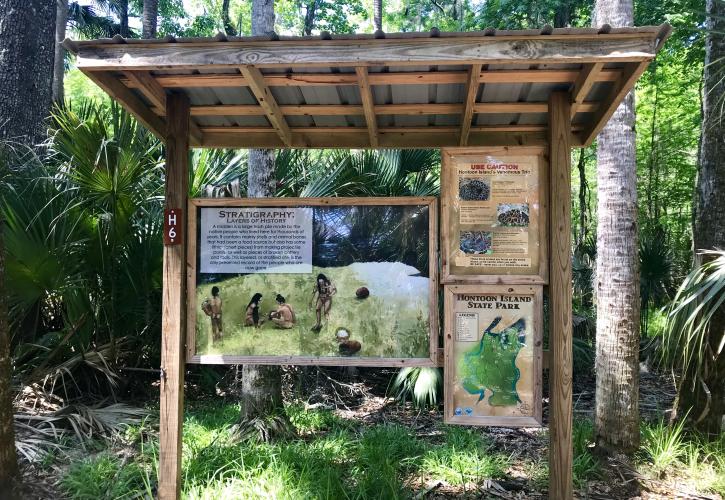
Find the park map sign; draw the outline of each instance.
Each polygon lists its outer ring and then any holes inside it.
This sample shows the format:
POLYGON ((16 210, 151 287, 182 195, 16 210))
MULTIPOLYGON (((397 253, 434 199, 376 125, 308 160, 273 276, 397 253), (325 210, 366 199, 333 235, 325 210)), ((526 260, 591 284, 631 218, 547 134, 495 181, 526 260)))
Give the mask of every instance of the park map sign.
POLYGON ((445 421, 449 423, 472 425, 541 426, 541 359, 542 287, 534 285, 450 285, 445 287, 445 421))
POLYGON ((193 363, 230 364, 240 363, 384 366, 435 366, 438 352, 437 255, 437 200, 433 198, 391 198, 193 199, 189 206, 189 245, 187 359, 193 363))

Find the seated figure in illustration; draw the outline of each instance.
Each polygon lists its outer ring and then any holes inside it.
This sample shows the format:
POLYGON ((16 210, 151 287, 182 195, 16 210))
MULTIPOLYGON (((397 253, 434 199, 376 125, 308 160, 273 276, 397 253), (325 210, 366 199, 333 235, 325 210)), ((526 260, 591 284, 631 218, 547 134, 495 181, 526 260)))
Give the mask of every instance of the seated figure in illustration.
POLYGON ((313 300, 316 304, 316 323, 312 328, 313 331, 319 332, 322 327, 322 316, 324 313, 325 319, 329 319, 329 315, 332 304, 332 298, 337 292, 335 285, 323 274, 321 272, 317 277, 310 304, 311 307, 313 300))
POLYGON ((286 303, 285 297, 280 294, 277 294, 276 299, 277 305, 277 309, 269 313, 269 319, 274 323, 277 328, 285 329, 289 329, 293 328, 296 322, 296 316, 294 311, 290 305, 286 303))
POLYGON ((255 293, 251 299, 246 309, 245 315, 244 326, 253 326, 258 328, 262 324, 264 320, 260 318, 260 302, 263 296, 261 293, 255 293))
POLYGON ((336 333, 336 339, 338 342, 340 355, 345 356, 351 356, 357 353, 361 350, 361 343, 355 340, 350 340, 350 334, 345 328, 340 328, 336 333))
POLYGON ((219 287, 213 286, 211 292, 211 298, 204 300, 201 307, 205 314, 210 317, 213 343, 223 339, 222 320, 222 300, 219 294, 219 287))

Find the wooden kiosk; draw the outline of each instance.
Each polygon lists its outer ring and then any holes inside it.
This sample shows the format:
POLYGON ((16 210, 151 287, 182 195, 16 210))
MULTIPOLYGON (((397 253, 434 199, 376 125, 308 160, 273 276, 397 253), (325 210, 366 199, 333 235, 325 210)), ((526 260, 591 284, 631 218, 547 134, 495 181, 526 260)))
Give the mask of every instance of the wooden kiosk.
POLYGON ((439 32, 362 35, 323 35, 316 37, 228 37, 144 40, 120 38, 64 42, 64 46, 78 56, 76 66, 166 143, 166 208, 176 224, 164 247, 160 438, 159 498, 179 498, 181 455, 186 325, 187 238, 186 219, 189 148, 443 148, 448 155, 460 148, 481 152, 488 148, 538 147, 543 150, 549 164, 544 217, 548 222, 550 241, 542 243, 549 268, 540 273, 549 289, 550 350, 544 361, 550 372, 550 499, 572 499, 572 359, 570 167, 571 148, 590 144, 658 51, 670 31, 670 26, 615 28, 605 25, 600 28, 497 31, 454 33, 439 32))

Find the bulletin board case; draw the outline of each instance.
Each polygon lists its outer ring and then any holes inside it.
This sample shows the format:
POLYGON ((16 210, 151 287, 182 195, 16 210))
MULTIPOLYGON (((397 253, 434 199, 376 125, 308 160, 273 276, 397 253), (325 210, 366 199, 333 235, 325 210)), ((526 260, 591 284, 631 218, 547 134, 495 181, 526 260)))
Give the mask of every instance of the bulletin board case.
POLYGON ((483 149, 450 148, 442 150, 441 195, 441 231, 442 283, 532 284, 548 284, 548 162, 543 147, 501 147, 483 149))

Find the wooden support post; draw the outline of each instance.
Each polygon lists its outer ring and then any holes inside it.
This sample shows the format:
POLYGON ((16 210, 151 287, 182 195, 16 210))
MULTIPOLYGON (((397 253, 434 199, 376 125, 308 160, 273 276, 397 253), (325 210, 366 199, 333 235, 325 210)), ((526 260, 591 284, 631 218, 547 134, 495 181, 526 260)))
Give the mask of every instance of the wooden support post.
POLYGON ((356 72, 359 90, 367 127, 370 145, 373 149, 378 147, 378 131, 374 100, 371 87, 369 82, 368 71, 366 67, 356 67, 356 72))
POLYGON ((590 63, 588 64, 584 64, 580 73, 572 87, 572 100, 571 113, 572 119, 577 112, 586 110, 583 108, 584 102, 590 91, 596 81, 599 74, 602 70, 604 65, 603 63, 590 63))
POLYGON ((549 306, 550 354, 550 399, 549 498, 559 500, 572 499, 572 466, 573 462, 572 433, 572 280, 571 253, 571 138, 571 97, 569 92, 554 92, 549 100, 550 190, 549 200, 551 232, 549 306))
POLYGON ((189 165, 189 136, 190 106, 188 97, 184 94, 170 94, 166 100, 167 129, 166 136, 166 160, 165 209, 176 209, 176 226, 182 228, 180 244, 164 246, 163 253, 162 336, 160 400, 160 452, 158 496, 160 500, 176 500, 180 495, 180 486, 183 410, 184 361, 186 285, 186 225, 189 165))

